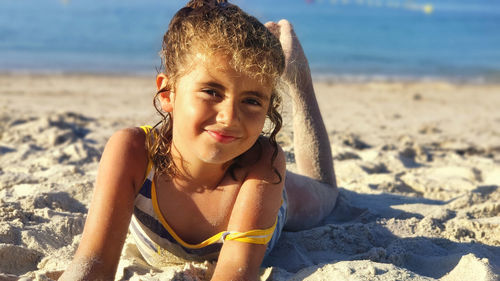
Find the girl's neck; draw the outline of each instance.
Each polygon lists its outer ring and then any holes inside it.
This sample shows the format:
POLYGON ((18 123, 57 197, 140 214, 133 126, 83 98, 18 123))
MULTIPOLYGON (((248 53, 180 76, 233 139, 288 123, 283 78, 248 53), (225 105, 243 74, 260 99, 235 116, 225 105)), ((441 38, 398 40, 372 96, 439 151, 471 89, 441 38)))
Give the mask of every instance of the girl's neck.
POLYGON ((226 175, 229 165, 208 163, 201 161, 188 161, 180 156, 178 152, 173 149, 173 160, 175 164, 179 169, 180 175, 174 178, 173 182, 177 187, 188 191, 190 190, 199 192, 201 190, 215 190, 226 175))

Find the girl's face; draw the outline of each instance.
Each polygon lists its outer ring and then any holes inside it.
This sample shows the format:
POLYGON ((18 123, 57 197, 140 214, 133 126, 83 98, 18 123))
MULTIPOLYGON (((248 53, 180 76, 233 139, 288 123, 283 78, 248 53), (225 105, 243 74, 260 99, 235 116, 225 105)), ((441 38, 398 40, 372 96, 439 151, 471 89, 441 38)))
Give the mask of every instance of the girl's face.
MULTIPOLYGON (((181 155, 183 160, 191 164, 201 161, 205 163, 223 164, 237 157, 253 146, 262 131, 270 103, 272 89, 271 85, 264 85, 257 80, 243 73, 237 72, 229 65, 226 56, 216 55, 207 57, 200 54, 194 56, 194 66, 192 70, 177 81, 174 92, 163 93, 160 99, 163 110, 173 113, 173 153, 181 155)), ((159 76, 157 83, 161 85, 163 78, 159 76)))

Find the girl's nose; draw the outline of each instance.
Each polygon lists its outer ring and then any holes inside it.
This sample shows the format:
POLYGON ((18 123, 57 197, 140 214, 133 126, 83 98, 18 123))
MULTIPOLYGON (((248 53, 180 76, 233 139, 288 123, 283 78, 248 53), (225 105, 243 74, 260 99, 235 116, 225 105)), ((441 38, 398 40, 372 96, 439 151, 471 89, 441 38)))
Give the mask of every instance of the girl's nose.
POLYGON ((229 100, 227 100, 219 104, 219 107, 218 112, 216 117, 216 121, 227 126, 234 125, 232 124, 239 121, 239 114, 237 106, 235 101, 229 100))

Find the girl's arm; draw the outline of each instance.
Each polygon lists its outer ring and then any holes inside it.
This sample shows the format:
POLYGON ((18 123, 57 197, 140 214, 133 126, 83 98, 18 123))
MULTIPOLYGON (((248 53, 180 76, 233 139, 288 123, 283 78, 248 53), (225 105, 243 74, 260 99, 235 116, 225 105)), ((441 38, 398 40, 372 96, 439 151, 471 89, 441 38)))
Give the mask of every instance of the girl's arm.
POLYGON ((114 280, 117 267, 131 217, 135 195, 143 180, 147 165, 147 156, 144 144, 146 139, 142 130, 137 128, 118 131, 111 137, 106 146, 100 161, 96 185, 80 244, 73 260, 59 280, 114 280))
MULTIPOLYGON (((256 164, 252 166, 240 189, 238 196, 234 205, 228 226, 228 230, 243 232, 258 229, 266 229, 274 225, 276 220, 278 211, 281 205, 285 178, 285 159, 283 151, 280 149, 273 166, 278 170, 282 178, 278 184, 279 178, 270 166, 271 156, 274 149, 266 140, 261 143, 263 148, 261 158, 256 164)), ((258 280, 260 267, 267 247, 268 245, 254 244, 231 240, 224 242, 212 280, 258 280)))

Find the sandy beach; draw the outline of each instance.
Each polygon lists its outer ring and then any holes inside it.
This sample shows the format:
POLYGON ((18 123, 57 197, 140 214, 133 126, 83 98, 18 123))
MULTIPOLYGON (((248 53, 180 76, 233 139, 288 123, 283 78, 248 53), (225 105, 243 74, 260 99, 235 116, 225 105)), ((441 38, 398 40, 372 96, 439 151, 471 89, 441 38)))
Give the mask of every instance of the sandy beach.
MULTIPOLYGON (((318 81, 314 86, 330 139, 340 195, 336 208, 320 226, 306 231, 284 233, 275 249, 263 264, 260 280, 500 280, 500 85, 460 84, 436 81, 406 82, 375 82, 357 83, 318 81)), ((156 123, 159 118, 151 104, 155 88, 154 77, 106 75, 45 75, 1 74, 0 79, 0 280, 52 280, 68 265, 79 242, 91 198, 100 155, 108 138, 118 129, 156 123)), ((165 268, 150 268, 140 257, 131 239, 127 239, 115 280, 208 280, 214 268, 214 263, 173 262, 165 268)), ((289 104, 284 105, 285 126, 279 137, 293 171, 292 131, 289 104)))

